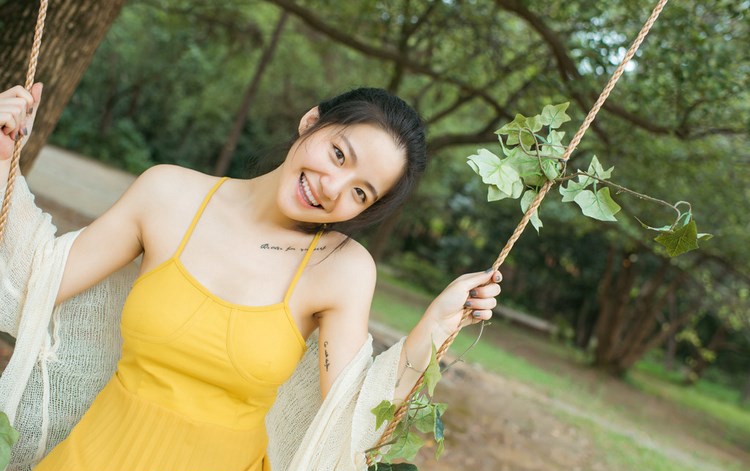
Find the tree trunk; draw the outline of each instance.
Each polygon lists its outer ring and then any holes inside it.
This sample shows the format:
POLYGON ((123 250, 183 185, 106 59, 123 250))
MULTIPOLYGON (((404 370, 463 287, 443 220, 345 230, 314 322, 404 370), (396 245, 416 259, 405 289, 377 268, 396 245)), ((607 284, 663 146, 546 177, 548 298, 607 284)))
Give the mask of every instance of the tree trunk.
MULTIPOLYGON (((710 362, 703 354, 702 349, 698 349, 695 361, 685 379, 686 384, 691 385, 695 384, 701 377, 706 368, 710 362)), ((728 331, 724 323, 720 323, 705 347, 706 350, 716 353, 725 343, 727 337, 728 331)))
POLYGON ((281 13, 272 36, 259 61, 251 81, 246 90, 241 104, 234 121, 232 128, 229 133, 218 157, 214 170, 214 175, 221 176, 225 175, 232 161, 233 155, 245 124, 250 109, 259 88, 260 82, 267 67, 270 63, 272 59, 279 41, 285 24, 288 18, 288 12, 284 9, 281 13))
POLYGON ((601 279, 598 290, 599 312, 596 328, 597 345, 594 361, 595 366, 617 376, 622 376, 648 351, 661 345, 690 319, 697 311, 697 307, 677 318, 660 321, 660 316, 667 306, 668 302, 687 278, 687 270, 673 274, 672 266, 667 259, 657 270, 646 277, 638 276, 638 272, 628 253, 623 253, 616 257, 610 250, 605 272, 601 279), (633 286, 640 286, 638 290, 633 290, 633 286), (666 283, 667 278, 672 278, 666 283))
POLYGON ((742 404, 750 402, 750 374, 748 374, 747 380, 744 387, 742 392, 741 395, 740 401, 742 404))
MULTIPOLYGON (((92 59, 98 45, 123 6, 126 0, 57 0, 50 3, 47 15, 36 78, 45 84, 43 101, 35 125, 32 137, 24 150, 21 166, 23 172, 28 173, 39 151, 53 130, 63 110, 92 59)), ((24 84, 35 24, 38 13, 38 1, 0 0, 0 89, 4 90, 16 84, 24 84)))

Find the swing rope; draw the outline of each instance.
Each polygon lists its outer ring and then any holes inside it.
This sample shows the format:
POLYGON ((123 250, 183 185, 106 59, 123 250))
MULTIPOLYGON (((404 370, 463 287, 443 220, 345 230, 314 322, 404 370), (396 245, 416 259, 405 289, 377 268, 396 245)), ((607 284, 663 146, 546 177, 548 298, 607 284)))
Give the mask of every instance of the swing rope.
MULTIPOLYGON (((16 175, 20 160, 22 138, 19 131, 15 142, 5 191, 0 212, 0 244, 3 240, 4 234, 9 212, 10 202, 10 197, 14 187, 16 175)), ((48 0, 41 0, 40 6, 34 33, 34 37, 26 77, 25 89, 30 91, 33 85, 37 67, 39 53, 41 45, 48 4, 48 0)))
MULTIPOLYGON (((571 155, 601 108, 624 71, 627 64, 635 54, 666 4, 668 0, 660 0, 645 23, 623 59, 612 75, 608 82, 568 146, 562 158, 563 163, 567 163, 571 155)), ((540 205, 543 199, 554 183, 548 180, 541 188, 492 266, 493 271, 498 269, 503 263, 521 234, 540 205)), ((384 431, 380 439, 374 448, 379 448, 389 442, 396 427, 408 412, 409 402, 413 396, 422 386, 424 382, 424 375, 423 373, 404 401, 398 408, 393 419, 384 431)), ((436 360, 440 361, 453 342, 461 328, 457 328, 445 341, 436 353, 436 360)), ((466 308, 462 315, 462 322, 470 317, 473 310, 466 308)), ((367 456, 367 463, 368 467, 373 464, 371 456, 367 456)))

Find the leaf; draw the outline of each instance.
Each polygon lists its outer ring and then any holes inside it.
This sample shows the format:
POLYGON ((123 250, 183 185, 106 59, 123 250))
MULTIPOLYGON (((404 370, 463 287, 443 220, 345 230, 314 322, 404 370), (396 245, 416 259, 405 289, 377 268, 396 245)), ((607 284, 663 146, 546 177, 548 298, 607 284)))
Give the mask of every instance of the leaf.
POLYGON ((701 241, 706 241, 712 239, 714 236, 712 234, 708 233, 697 233, 697 239, 701 241))
POLYGON ((508 123, 496 131, 496 134, 501 135, 505 135, 507 136, 505 144, 510 146, 513 145, 517 145, 519 142, 519 131, 527 126, 527 122, 526 117, 520 114, 516 114, 514 120, 508 123))
POLYGON ((428 389, 429 395, 432 396, 434 391, 435 387, 440 380, 442 376, 438 362, 436 356, 437 352, 434 343, 432 346, 432 352, 429 364, 424 374, 424 379, 428 389))
POLYGON ((611 198, 609 188, 605 187, 600 189, 595 193, 590 190, 585 190, 579 193, 575 196, 574 200, 581 208, 584 215, 602 221, 616 221, 614 215, 622 208, 611 198))
POLYGON ((673 231, 664 232, 654 239, 656 242, 665 247, 670 257, 674 257, 681 254, 698 248, 697 239, 697 227, 695 221, 691 220, 688 224, 673 231))
POLYGON ((399 436, 395 443, 390 448, 388 452, 384 455, 384 459, 389 461, 397 458, 401 458, 407 460, 413 460, 421 447, 423 446, 424 442, 416 433, 411 433, 407 432, 399 436))
POLYGON ((531 131, 535 133, 541 130, 543 126, 542 120, 541 119, 541 115, 536 115, 526 119, 526 125, 531 131))
POLYGON ((443 441, 444 437, 444 424, 441 417, 441 410, 436 406, 433 410, 434 418, 434 436, 436 441, 443 441))
POLYGON ((569 179, 567 187, 561 185, 559 188, 559 192, 563 197, 561 202, 570 202, 574 201, 576 196, 584 190, 588 185, 593 180, 589 179, 591 181, 588 183, 583 183, 570 180, 569 179))
POLYGON ((444 440, 443 442, 442 440, 437 442, 437 445, 435 453, 435 458, 437 461, 444 451, 444 440))
POLYGON ((10 460, 10 455, 12 447, 17 441, 19 437, 19 434, 11 425, 7 416, 4 412, 0 412, 0 469, 5 469, 10 460))
POLYGON ((556 131, 550 131, 548 135, 546 140, 546 144, 542 146, 542 156, 550 156, 563 157, 565 149, 562 144, 562 140, 565 134, 564 132, 556 131))
POLYGON ((569 101, 558 105, 545 105, 541 114, 541 120, 544 125, 548 125, 551 129, 555 129, 564 123, 572 119, 565 112, 569 105, 569 101))
MULTIPOLYGON (((524 193, 520 203, 522 210, 525 214, 528 209, 538 193, 536 191, 529 189, 524 193)), ((531 217, 530 221, 538 234, 540 229, 543 225, 538 215, 538 208, 531 217)))
POLYGON ((606 172, 600 163, 599 164, 598 158, 594 155, 588 169, 587 173, 597 177, 603 180, 610 179, 614 167, 610 167, 606 172))
POLYGON ((383 423, 391 421, 395 417, 396 405, 387 400, 383 400, 374 408, 370 411, 376 416, 376 429, 380 428, 383 423))
POLYGON ((513 193, 513 183, 521 179, 518 173, 509 163, 507 159, 502 160, 491 152, 485 149, 479 149, 478 153, 469 157, 469 164, 475 172, 479 174, 485 184, 495 185, 500 192, 504 193, 510 197, 513 193))
POLYGON ((408 463, 397 463, 393 464, 389 463, 377 463, 369 467, 367 471, 418 471, 418 469, 415 465, 408 463))
POLYGON ((559 176, 558 164, 556 160, 546 159, 542 161, 542 170, 544 174, 548 180, 553 181, 559 176))

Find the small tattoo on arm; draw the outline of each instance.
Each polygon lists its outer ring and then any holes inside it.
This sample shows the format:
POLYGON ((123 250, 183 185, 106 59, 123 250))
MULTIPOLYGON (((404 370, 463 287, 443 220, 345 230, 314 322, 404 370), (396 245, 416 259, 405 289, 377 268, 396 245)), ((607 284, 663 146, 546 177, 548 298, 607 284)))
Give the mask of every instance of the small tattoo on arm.
POLYGON ((325 360, 324 365, 327 372, 329 369, 330 364, 329 359, 329 354, 327 349, 328 345, 328 341, 324 342, 324 354, 325 360))

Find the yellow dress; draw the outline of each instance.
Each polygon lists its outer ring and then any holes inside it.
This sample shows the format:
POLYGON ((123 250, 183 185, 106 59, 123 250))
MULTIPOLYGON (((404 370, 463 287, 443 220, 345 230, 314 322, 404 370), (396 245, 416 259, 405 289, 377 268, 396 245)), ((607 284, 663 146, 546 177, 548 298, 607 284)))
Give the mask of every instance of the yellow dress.
POLYGON ((230 303, 212 294, 191 275, 181 263, 179 257, 209 200, 226 178, 219 181, 207 195, 173 256, 136 280, 123 308, 122 319, 123 352, 115 374, 67 438, 51 451, 33 470, 42 471, 271 471, 266 454, 267 440, 264 418, 276 398, 277 389, 292 373, 305 351, 305 342, 291 316, 288 300, 320 236, 316 234, 281 303, 266 306, 254 307, 230 303))

